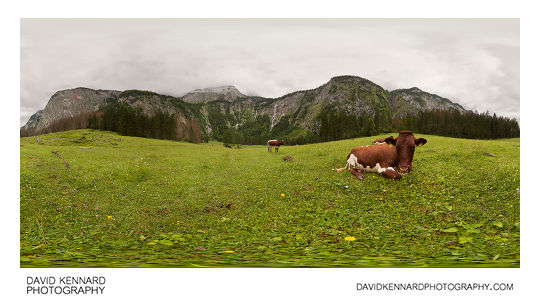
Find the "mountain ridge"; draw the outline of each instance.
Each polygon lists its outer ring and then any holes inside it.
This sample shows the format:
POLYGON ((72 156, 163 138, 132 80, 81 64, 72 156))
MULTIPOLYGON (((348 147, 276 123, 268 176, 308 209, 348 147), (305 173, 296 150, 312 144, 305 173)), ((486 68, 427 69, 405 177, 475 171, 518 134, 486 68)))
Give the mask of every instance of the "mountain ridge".
POLYGON ((98 90, 82 87, 58 91, 52 96, 44 109, 35 113, 21 129, 45 130, 55 120, 72 117, 82 113, 98 111, 107 104, 118 103, 137 108, 150 116, 159 111, 177 115, 178 122, 184 122, 189 119, 198 119, 204 132, 208 136, 223 134, 226 128, 237 128, 259 120, 268 120, 268 126, 270 130, 277 126, 288 127, 315 133, 320 127, 320 114, 344 114, 358 117, 367 116, 375 120, 377 126, 385 126, 395 117, 402 117, 408 114, 415 114, 423 110, 436 109, 466 111, 462 106, 438 95, 425 92, 416 87, 387 91, 381 86, 367 79, 352 75, 334 76, 327 82, 313 89, 295 91, 276 98, 269 98, 258 96, 249 96, 242 93, 235 87, 230 85, 193 90, 179 97, 164 95, 149 91, 131 90, 120 91, 114 90, 98 90))

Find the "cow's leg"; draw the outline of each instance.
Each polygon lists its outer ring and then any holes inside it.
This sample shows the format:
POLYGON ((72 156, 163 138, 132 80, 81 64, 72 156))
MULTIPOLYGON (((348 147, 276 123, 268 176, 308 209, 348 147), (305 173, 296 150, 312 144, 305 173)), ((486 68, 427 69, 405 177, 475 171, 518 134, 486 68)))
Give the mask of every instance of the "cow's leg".
POLYGON ((351 174, 355 175, 354 176, 360 180, 364 180, 364 176, 362 172, 362 171, 354 169, 350 169, 351 174))
POLYGON ((388 178, 393 179, 399 179, 401 178, 401 174, 400 174, 391 167, 387 167, 389 168, 379 168, 378 173, 388 178))
POLYGON ((347 161, 347 163, 346 166, 342 168, 337 168, 336 170, 337 172, 341 172, 345 170, 345 169, 349 169, 350 165, 347 161))
POLYGON ((271 147, 272 146, 268 145, 268 152, 271 152, 271 147))
POLYGON ((275 152, 278 152, 279 146, 275 146, 275 152))

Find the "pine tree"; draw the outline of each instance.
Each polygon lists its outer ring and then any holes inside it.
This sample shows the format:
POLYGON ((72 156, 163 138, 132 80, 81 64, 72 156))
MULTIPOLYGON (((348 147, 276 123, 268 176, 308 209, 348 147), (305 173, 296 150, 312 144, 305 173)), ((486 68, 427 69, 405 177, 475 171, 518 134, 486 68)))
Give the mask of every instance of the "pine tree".
POLYGON ((367 136, 371 136, 376 135, 377 132, 376 131, 375 124, 373 120, 374 119, 368 118, 364 128, 364 135, 367 136))

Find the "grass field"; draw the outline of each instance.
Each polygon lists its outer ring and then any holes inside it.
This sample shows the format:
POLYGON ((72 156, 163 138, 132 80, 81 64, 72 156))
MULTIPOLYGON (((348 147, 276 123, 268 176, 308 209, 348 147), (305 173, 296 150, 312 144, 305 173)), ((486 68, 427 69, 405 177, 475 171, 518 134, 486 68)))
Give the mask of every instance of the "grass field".
POLYGON ((368 172, 363 182, 346 172, 336 173, 332 168, 343 167, 350 148, 371 143, 372 137, 300 146, 282 146, 279 153, 268 153, 265 146, 243 146, 239 149, 224 148, 220 143, 198 144, 120 136, 114 133, 86 130, 79 130, 20 139, 20 250, 22 267, 212 267, 220 266, 259 267, 400 267, 519 267, 520 254, 519 139, 487 141, 458 139, 416 134, 429 140, 426 145, 416 150, 412 172, 399 181, 390 180, 368 172), (51 151, 57 151, 69 164, 69 172, 61 158, 51 151), (283 156, 293 156, 292 162, 284 162, 283 156))

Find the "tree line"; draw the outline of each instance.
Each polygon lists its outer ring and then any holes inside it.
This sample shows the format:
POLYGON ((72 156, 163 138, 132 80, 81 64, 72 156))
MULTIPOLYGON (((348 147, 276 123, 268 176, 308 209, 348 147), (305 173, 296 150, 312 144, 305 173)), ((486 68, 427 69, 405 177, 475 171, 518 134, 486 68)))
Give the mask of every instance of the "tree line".
POLYGON ((117 104, 106 106, 103 110, 103 116, 99 119, 93 119, 89 126, 91 128, 116 132, 122 135, 143 137, 161 139, 175 139, 176 133, 175 134, 176 123, 175 116, 159 111, 156 112, 151 116, 146 115, 141 108, 135 108, 122 104, 117 104))
POLYGON ((332 110, 322 110, 317 119, 319 123, 318 131, 310 132, 295 125, 293 119, 288 116, 282 117, 279 122, 270 129, 270 121, 267 116, 258 118, 256 124, 246 124, 237 128, 229 128, 222 140, 228 143, 247 144, 264 144, 269 139, 283 139, 288 145, 315 143, 376 135, 404 130, 409 130, 419 133, 458 138, 477 139, 487 139, 512 138, 521 136, 518 120, 487 113, 480 113, 469 111, 453 110, 433 110, 421 111, 416 114, 407 115, 401 118, 390 118, 388 112, 384 110, 378 110, 371 116, 365 113, 358 116, 332 110))
POLYGON ((105 106, 101 111, 85 113, 72 117, 61 118, 53 122, 46 128, 39 131, 32 129, 21 129, 20 136, 23 137, 77 129, 84 129, 88 128, 116 132, 122 135, 131 136, 160 139, 179 140, 186 140, 195 143, 200 143, 202 140, 202 131, 198 120, 194 119, 180 119, 177 114, 170 114, 160 111, 155 112, 151 115, 145 114, 141 108, 135 108, 124 104, 116 103, 105 106))
POLYGON ((82 128, 90 128, 117 132, 122 135, 135 136, 160 139, 185 140, 196 143, 206 142, 211 138, 230 144, 247 144, 256 145, 265 144, 268 139, 282 139, 289 145, 314 143, 375 135, 403 130, 409 130, 419 133, 459 138, 480 139, 514 138, 520 135, 519 125, 516 120, 494 114, 452 110, 437 110, 421 111, 414 115, 410 114, 401 118, 389 118, 389 112, 380 110, 371 115, 364 113, 359 116, 333 110, 322 110, 317 119, 316 129, 310 131, 300 127, 292 116, 283 116, 272 128, 269 116, 260 115, 235 127, 226 125, 233 119, 232 115, 223 120, 223 114, 215 114, 209 117, 209 122, 213 130, 210 137, 203 133, 198 119, 185 119, 173 114, 159 111, 150 116, 146 115, 141 108, 136 108, 123 104, 116 103, 104 107, 101 111, 81 114, 75 117, 58 119, 44 130, 21 129, 21 137, 82 128))
POLYGON ((456 110, 431 110, 418 112, 416 115, 408 115, 400 119, 395 120, 394 124, 396 129, 401 130, 411 130, 414 132, 459 138, 480 139, 513 138, 520 136, 520 128, 517 120, 499 116, 486 112, 480 114, 476 112, 468 111, 463 112, 456 110))

